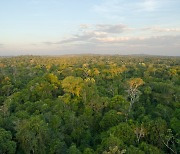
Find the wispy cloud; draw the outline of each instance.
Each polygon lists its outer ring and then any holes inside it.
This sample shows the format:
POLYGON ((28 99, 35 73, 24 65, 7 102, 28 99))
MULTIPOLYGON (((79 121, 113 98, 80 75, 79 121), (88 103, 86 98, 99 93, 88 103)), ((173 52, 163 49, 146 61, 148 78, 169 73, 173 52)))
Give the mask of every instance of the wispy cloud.
POLYGON ((162 0, 146 0, 128 1, 129 2, 122 0, 103 0, 102 3, 99 4, 94 6, 93 9, 96 12, 102 15, 112 17, 120 17, 120 15, 123 19, 123 16, 127 16, 125 15, 131 13, 150 12, 151 12, 156 10, 160 8, 162 3, 162 0))
POLYGON ((84 42, 89 43, 87 42, 91 43, 89 42, 93 43, 95 39, 99 37, 100 38, 106 36, 106 33, 105 32, 91 31, 87 31, 89 32, 84 32, 81 34, 77 34, 72 36, 68 38, 63 39, 57 42, 48 42, 50 41, 46 42, 42 42, 47 45, 60 44, 67 44, 78 43, 82 43, 84 42))
POLYGON ((50 45, 57 44, 55 42, 41 42, 46 45, 50 45))
POLYGON ((60 45, 67 44, 85 44, 89 43, 98 44, 112 44, 110 45, 117 44, 132 44, 155 45, 165 45, 170 44, 168 45, 180 44, 180 35, 172 33, 171 32, 179 32, 180 30, 179 28, 171 28, 153 27, 146 27, 141 29, 142 33, 137 34, 139 35, 135 35, 133 34, 138 32, 138 29, 132 28, 126 25, 122 24, 113 25, 107 24, 98 24, 96 25, 89 25, 87 26, 92 28, 90 29, 86 29, 86 25, 82 26, 83 30, 85 26, 86 31, 81 31, 81 33, 80 34, 76 34, 69 37, 56 42, 46 41, 48 42, 43 42, 44 44, 49 45, 53 45, 62 44, 60 45), (150 32, 152 32, 150 31, 157 32, 155 31, 161 32, 161 35, 154 33, 147 35, 145 34, 150 32), (166 32, 169 32, 167 36, 166 32))
POLYGON ((131 30, 133 28, 129 28, 127 25, 119 24, 115 25, 105 24, 99 24, 92 26, 94 25, 88 25, 84 24, 79 26, 81 27, 79 28, 83 29, 81 34, 76 34, 71 36, 71 37, 63 39, 57 42, 52 42, 46 41, 48 42, 42 42, 47 45, 59 44, 76 43, 87 42, 92 43, 97 40, 101 38, 109 36, 107 35, 110 34, 119 34, 124 32, 127 31, 131 30), (88 29, 91 27, 93 29, 88 29))
POLYGON ((108 43, 112 44, 117 43, 126 43, 133 40, 142 40, 145 38, 143 37, 116 37, 118 36, 114 37, 110 36, 112 37, 97 38, 98 41, 104 43, 108 43))
POLYGON ((180 28, 171 28, 157 27, 148 27, 141 29, 144 30, 148 31, 151 30, 149 31, 160 32, 180 32, 180 28))
POLYGON ((98 40, 103 43, 108 43, 112 45, 115 44, 137 45, 156 46, 170 46, 179 45, 180 47, 180 35, 175 36, 169 35, 166 35, 162 36, 156 36, 144 37, 138 36, 140 37, 113 37, 99 38, 98 40))
POLYGON ((141 11, 154 11, 159 8, 159 3, 158 2, 160 1, 156 0, 145 0, 141 3, 138 3, 137 5, 141 11))
POLYGON ((165 35, 163 36, 153 36, 145 37, 141 36, 137 37, 120 37, 122 36, 116 37, 107 37, 97 38, 93 40, 93 43, 82 43, 74 44, 66 48, 66 49, 71 51, 72 50, 75 52, 84 51, 82 52, 100 53, 125 54, 140 53, 149 54, 168 55, 179 55, 180 41, 180 35, 175 36, 169 35, 165 35))
POLYGON ((91 25, 87 24, 81 24, 80 27, 82 29, 87 29, 91 27, 91 25))
POLYGON ((147 18, 155 20, 156 19, 162 20, 162 12, 165 16, 165 14, 167 15, 163 18, 169 17, 172 13, 173 15, 173 7, 177 5, 179 3, 178 0, 128 0, 130 1, 122 0, 101 0, 100 3, 93 6, 92 10, 100 16, 107 19, 117 21, 115 20, 122 21, 127 21, 131 18, 134 20, 146 20, 147 18))
POLYGON ((132 28, 130 28, 126 25, 122 24, 113 25, 107 24, 98 24, 100 25, 96 25, 97 29, 97 31, 99 31, 109 33, 117 33, 115 34, 120 33, 130 30, 132 30, 132 28))
MULTIPOLYGON (((96 41, 100 39, 103 39, 105 37, 109 37, 107 36, 111 34, 115 34, 117 35, 126 31, 128 31, 132 29, 133 28, 129 28, 127 25, 119 24, 115 25, 105 24, 98 24, 94 26, 90 26, 95 30, 91 30, 83 31, 83 33, 81 34, 74 35, 70 38, 66 39, 64 39, 57 43, 66 43, 83 42, 89 42, 94 43, 92 42, 96 41)), ((84 25, 82 28, 84 29, 84 25)), ((88 27, 90 27, 89 24, 88 27)), ((86 28, 86 25, 85 26, 86 28)))

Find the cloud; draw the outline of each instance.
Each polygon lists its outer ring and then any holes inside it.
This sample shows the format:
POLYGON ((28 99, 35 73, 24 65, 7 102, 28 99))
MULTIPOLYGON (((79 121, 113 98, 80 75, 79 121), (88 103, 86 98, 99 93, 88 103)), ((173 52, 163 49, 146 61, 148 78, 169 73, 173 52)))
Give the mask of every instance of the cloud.
POLYGON ((91 25, 87 24, 81 24, 80 27, 82 29, 87 29, 91 27, 91 25))
MULTIPOLYGON (((94 5, 93 10, 97 13, 107 17, 116 18, 120 19, 119 18, 119 17, 123 18, 123 17, 128 15, 133 14, 144 12, 151 12, 155 11, 163 6, 163 1, 161 0, 140 0, 134 1, 116 0, 102 0, 102 1, 100 4, 94 5)), ((163 0, 166 1, 168 0, 163 0)))
POLYGON ((46 45, 50 45, 57 44, 55 42, 41 42, 46 45))
POLYGON ((98 41, 104 43, 112 43, 110 44, 115 43, 123 43, 133 40, 140 40, 144 38, 136 37, 137 38, 133 37, 105 37, 103 38, 97 38, 98 41))
POLYGON ((139 5, 139 9, 142 11, 154 11, 159 7, 158 2, 158 0, 144 0, 143 2, 138 4, 139 5))
POLYGON ((108 34, 104 32, 94 31, 89 31, 87 32, 82 33, 84 34, 79 35, 75 35, 72 37, 68 39, 61 40, 59 43, 67 43, 82 42, 94 42, 92 41, 99 37, 100 37, 100 38, 105 36, 108 34))
POLYGON ((142 51, 141 53, 145 52, 147 54, 146 50, 155 54, 159 49, 159 54, 164 54, 165 51, 167 55, 171 55, 171 50, 173 55, 177 55, 180 47, 180 35, 177 34, 178 28, 166 28, 155 26, 157 27, 147 27, 140 29, 135 29, 130 27, 126 25, 120 24, 115 25, 113 24, 98 24, 96 25, 91 25, 86 30, 86 26, 82 26, 85 27, 85 31, 77 31, 77 34, 72 35, 68 37, 55 42, 47 41, 42 43, 54 48, 53 47, 57 49, 58 47, 66 51, 70 51, 77 52, 75 51, 84 52, 91 52, 92 49, 95 52, 109 52, 122 50, 127 51, 131 53, 135 52, 142 51), (156 31, 160 31, 162 33, 155 33, 156 31), (153 33, 149 33, 151 30, 153 33), (177 33, 171 33, 175 31, 177 33))
POLYGON ((156 27, 147 27, 142 29, 143 30, 148 30, 158 32, 180 32, 180 28, 170 28, 156 27))
POLYGON ((142 44, 150 46, 160 46, 165 47, 169 46, 170 47, 175 46, 179 46, 180 48, 180 35, 172 36, 174 35, 165 35, 163 36, 154 36, 143 39, 145 40, 139 41, 135 41, 132 43, 142 44))
POLYGON ((167 35, 165 36, 160 36, 140 37, 142 36, 136 37, 108 37, 96 38, 96 40, 94 40, 94 43, 76 44, 69 46, 69 50, 67 47, 66 50, 69 51, 85 53, 94 53, 113 54, 136 54, 141 53, 145 54, 164 55, 180 55, 179 53, 180 45, 180 35, 175 36, 167 35))
MULTIPOLYGON (((50 42, 46 42, 47 45, 56 44, 74 43, 81 42, 87 42, 92 43, 97 41, 98 40, 102 39, 110 34, 115 34, 117 35, 126 31, 132 30, 127 25, 119 24, 115 25, 105 24, 98 24, 94 26, 90 26, 95 30, 88 30, 82 31, 82 34, 77 34, 72 36, 72 37, 65 39, 62 40, 58 42, 54 43, 50 42)), ((85 28, 88 26, 84 25, 81 27, 85 28)), ((88 27, 90 27, 89 24, 88 27)))
POLYGON ((144 37, 138 36, 140 37, 108 37, 96 39, 100 42, 104 43, 108 43, 112 45, 115 44, 119 44, 134 45, 138 45, 155 46, 168 46, 179 45, 180 47, 180 35, 174 36, 170 35, 167 35, 163 36, 156 36, 144 37))
MULTIPOLYGON (((169 33, 169 35, 165 35, 168 34, 165 32, 177 32, 180 30, 177 28, 168 28, 154 27, 150 27, 142 28, 143 33, 141 33, 137 34, 138 30, 136 29, 131 28, 126 25, 122 24, 110 25, 112 24, 99 24, 95 25, 90 25, 91 29, 89 29, 82 31, 78 34, 73 35, 68 38, 65 38, 59 41, 55 42, 48 41, 43 43, 47 45, 56 45, 60 44, 62 45, 83 44, 89 44, 87 43, 96 44, 109 44, 113 45, 116 44, 137 45, 152 45, 156 46, 161 45, 167 46, 168 45, 175 45, 180 44, 180 35, 173 35, 173 33, 169 33), (154 33, 150 34, 147 35, 146 31, 153 31, 164 32, 166 33, 161 33, 161 35, 156 34, 155 36, 154 33)), ((88 26, 84 25, 81 27, 85 28, 88 26)))
POLYGON ((45 42, 43 42, 37 46, 28 46, 30 47, 20 45, 16 46, 10 45, 4 49, 0 50, 0 54, 7 53, 6 51, 11 51, 15 49, 17 49, 17 51, 21 50, 22 52, 18 54, 25 54, 29 53, 38 54, 42 53, 43 54, 51 54, 51 53, 55 54, 78 53, 87 53, 110 54, 133 54, 142 53, 147 54, 170 55, 180 55, 179 51, 180 47, 180 35, 176 35, 152 36, 145 37, 140 35, 141 36, 124 36, 118 35, 120 36, 108 35, 98 35, 94 33, 86 33, 86 35, 84 34, 73 36, 69 38, 55 42, 51 41, 45 42), (63 41, 65 42, 67 43, 63 43, 63 41))
POLYGON ((70 43, 85 42, 92 40, 95 36, 96 38, 96 34, 92 32, 87 32, 89 33, 84 33, 81 35, 75 35, 70 38, 61 40, 62 41, 56 42, 60 44, 70 43))
POLYGON ((115 21, 120 21, 122 22, 127 20, 128 21, 129 21, 131 17, 132 21, 136 21, 138 22, 141 20, 145 20, 149 19, 151 21, 152 19, 154 23, 156 21, 154 20, 168 21, 165 19, 171 19, 171 17, 174 18, 172 15, 177 15, 176 10, 174 7, 179 5, 179 1, 177 0, 101 0, 100 2, 92 7, 92 11, 96 13, 98 15, 103 18, 107 18, 108 20, 115 21))
POLYGON ((129 29, 127 25, 119 24, 115 25, 105 24, 98 24, 100 25, 96 25, 97 29, 97 31, 100 31, 108 33, 121 33, 125 31, 131 30, 130 27, 129 29))
POLYGON ((41 42, 47 45, 63 44, 69 44, 81 42, 86 42, 92 39, 96 36, 94 33, 85 33, 87 34, 83 33, 82 35, 74 35, 71 37, 64 39, 61 40, 57 42, 53 42, 47 41, 49 42, 41 42))

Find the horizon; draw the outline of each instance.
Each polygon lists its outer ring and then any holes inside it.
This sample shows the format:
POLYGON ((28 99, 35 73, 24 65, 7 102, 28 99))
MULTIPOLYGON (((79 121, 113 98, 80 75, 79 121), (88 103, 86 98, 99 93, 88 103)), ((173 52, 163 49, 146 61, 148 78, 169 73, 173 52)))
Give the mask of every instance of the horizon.
POLYGON ((143 55, 141 54, 157 56, 180 56, 180 26, 179 13, 180 1, 176 0, 139 0, 135 1, 127 0, 94 0, 90 1, 86 0, 82 2, 79 0, 75 1, 55 0, 47 1, 49 0, 13 0, 0 1, 0 16, 1 20, 0 29, 0 56, 21 56, 19 55, 55 56, 80 54, 121 55, 143 55))
POLYGON ((163 55, 159 55, 145 54, 137 54, 139 53, 135 54, 114 54, 108 53, 110 54, 106 53, 108 54, 99 53, 101 54, 89 53, 78 53, 74 54, 68 53, 70 54, 66 53, 68 54, 63 54, 51 55, 53 54, 45 55, 40 55, 36 54, 38 55, 32 54, 16 55, 1 56, 0 54, 0 58, 8 57, 12 58, 10 57, 66 57, 70 56, 68 57, 75 56, 119 56, 130 57, 128 56, 137 57, 174 57, 179 58, 180 56, 163 55))

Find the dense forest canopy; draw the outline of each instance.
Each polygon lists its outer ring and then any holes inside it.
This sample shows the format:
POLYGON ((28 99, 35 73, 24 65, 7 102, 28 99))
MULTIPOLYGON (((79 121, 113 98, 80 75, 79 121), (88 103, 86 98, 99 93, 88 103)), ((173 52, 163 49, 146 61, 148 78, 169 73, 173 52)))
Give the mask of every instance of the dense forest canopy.
POLYGON ((102 154, 159 154, 168 153, 175 154, 180 153, 180 57, 123 56, 81 55, 75 56, 71 56, 50 57, 32 56, 6 57, 0 57, 0 154, 47 154, 102 154))

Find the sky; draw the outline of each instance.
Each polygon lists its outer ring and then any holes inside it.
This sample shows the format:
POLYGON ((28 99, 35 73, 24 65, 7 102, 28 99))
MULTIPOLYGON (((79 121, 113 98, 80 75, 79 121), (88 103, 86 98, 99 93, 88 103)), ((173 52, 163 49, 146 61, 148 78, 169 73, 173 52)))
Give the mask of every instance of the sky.
POLYGON ((76 54, 85 54, 89 53, 100 54, 120 54, 124 55, 131 54, 143 54, 173 56, 180 56, 180 0, 0 0, 0 56, 27 55, 53 55, 76 54))

